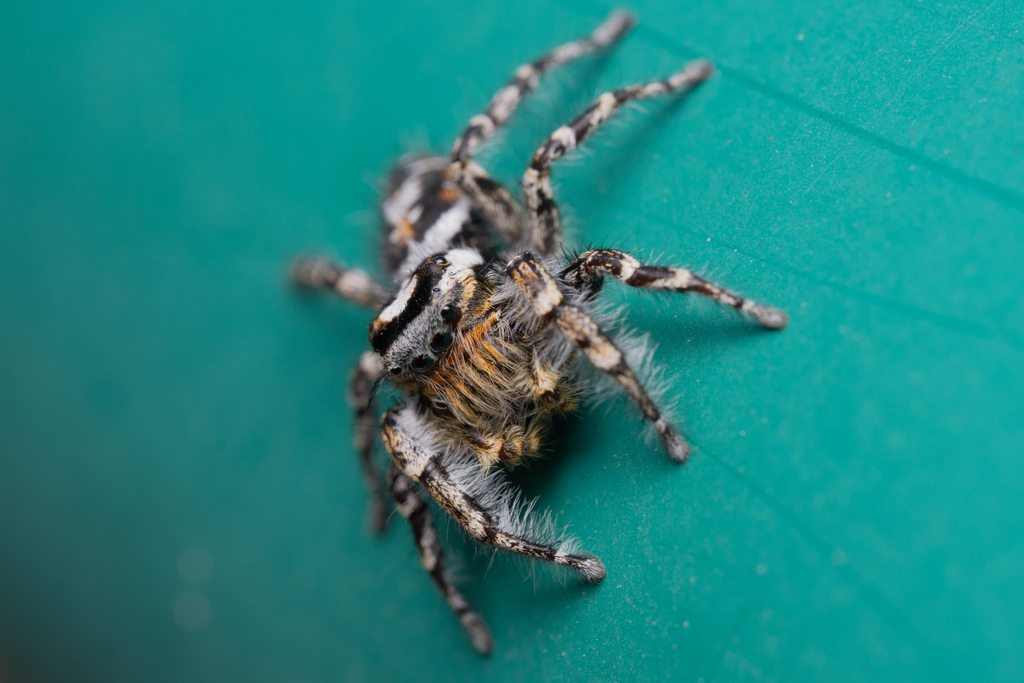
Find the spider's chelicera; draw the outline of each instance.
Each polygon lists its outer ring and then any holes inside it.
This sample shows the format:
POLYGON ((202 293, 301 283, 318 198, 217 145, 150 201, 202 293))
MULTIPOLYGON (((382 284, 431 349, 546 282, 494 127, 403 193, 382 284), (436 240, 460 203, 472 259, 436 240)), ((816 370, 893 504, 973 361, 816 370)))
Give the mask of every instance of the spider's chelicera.
POLYGON ((410 523, 422 562, 481 654, 493 648, 491 632, 447 575, 426 493, 476 541, 495 548, 568 568, 588 582, 600 582, 607 574, 599 558, 579 550, 574 540, 554 530, 547 515, 535 515, 504 478, 500 464, 511 467, 539 452, 552 416, 573 409, 584 386, 580 374, 587 364, 616 381, 656 430, 670 456, 682 464, 690 448, 649 395, 623 354, 626 342, 613 340, 601 328, 595 304, 603 277, 609 276, 630 287, 677 292, 695 292, 742 312, 769 329, 783 329, 787 315, 731 293, 685 269, 647 265, 618 249, 591 249, 561 261, 560 219, 550 182, 552 163, 572 151, 630 101, 689 91, 714 73, 710 64, 697 60, 669 78, 604 93, 572 122, 555 130, 537 151, 523 177, 521 204, 474 160, 473 153, 504 124, 545 72, 616 43, 633 24, 629 14, 615 13, 585 39, 563 45, 515 71, 513 79, 495 95, 484 112, 472 118, 447 160, 436 156, 403 157, 389 176, 381 209, 385 231, 384 262, 398 293, 364 273, 317 258, 298 259, 293 270, 294 280, 302 286, 331 290, 348 300, 379 310, 368 331, 373 350, 364 353, 351 377, 350 398, 356 410, 356 442, 372 502, 371 521, 379 531, 386 520, 385 494, 370 458, 377 430, 371 403, 378 386, 392 381, 403 400, 384 414, 379 429, 390 458, 386 489, 397 509, 410 523))

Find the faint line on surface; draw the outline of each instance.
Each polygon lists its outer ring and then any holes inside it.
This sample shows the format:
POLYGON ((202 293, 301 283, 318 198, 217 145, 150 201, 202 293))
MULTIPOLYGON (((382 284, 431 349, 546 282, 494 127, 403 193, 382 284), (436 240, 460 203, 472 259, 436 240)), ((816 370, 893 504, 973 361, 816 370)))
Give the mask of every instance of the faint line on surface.
MULTIPOLYGON (((897 86, 897 90, 881 108, 875 111, 863 128, 869 127, 900 98, 904 95, 908 86, 917 79, 920 74, 933 63, 938 55, 952 42, 959 38, 961 33, 976 22, 978 18, 987 13, 998 3, 1003 0, 994 0, 989 6, 979 10, 963 21, 950 33, 940 43, 932 52, 914 71, 911 75, 897 86)), ((808 194, 825 175, 837 161, 847 154, 852 146, 851 140, 844 147, 820 172, 808 186, 803 194, 808 194)))
MULTIPOLYGON (((1019 351, 1024 349, 1024 337, 1014 331, 983 323, 979 323, 932 311, 829 280, 782 262, 771 260, 744 250, 735 245, 720 242, 721 245, 751 258, 786 271, 819 285, 864 301, 872 305, 912 318, 929 322, 945 329, 986 341, 993 341, 1019 351)), ((722 73, 770 97, 778 99, 861 138, 870 141, 893 154, 916 162, 944 176, 971 187, 983 194, 1002 199, 1016 209, 1024 211, 1024 198, 1010 190, 986 181, 975 178, 905 148, 847 122, 834 115, 805 104, 798 99, 761 83, 737 70, 729 67, 718 67, 722 73)), ((691 57, 700 56, 696 50, 676 43, 668 34, 640 25, 634 31, 654 37, 654 41, 672 51, 691 57)), ((589 0, 550 0, 555 4, 580 12, 594 14, 608 11, 603 5, 589 0)), ((710 237, 686 229, 663 218, 676 231, 704 238, 710 237)), ((958 29, 978 17, 978 12, 970 19, 965 21, 958 29)), ((985 13, 994 6, 994 2, 979 13, 985 13)))
POLYGON ((1024 338, 1010 330, 965 320, 926 309, 869 292, 857 289, 819 276, 791 265, 755 254, 735 245, 686 228, 660 215, 657 219, 676 232, 711 241, 712 243, 768 265, 793 274, 801 278, 845 295, 862 300, 871 305, 895 312, 907 317, 925 321, 946 329, 982 340, 996 342, 1017 350, 1024 350, 1024 338))
MULTIPOLYGON (((806 103, 794 96, 763 83, 735 68, 715 63, 716 68, 726 77, 768 97, 784 103, 802 112, 836 127, 851 135, 858 137, 896 156, 912 162, 989 197, 997 199, 1016 210, 1024 212, 1024 196, 995 183, 974 177, 913 150, 909 149, 847 121, 834 114, 806 103)), ((670 35, 644 24, 640 24, 633 30, 641 39, 688 59, 699 57, 713 58, 679 42, 670 35)), ((592 15, 611 11, 602 4, 582 0, 550 0, 568 9, 592 15)))
MULTIPOLYGON (((951 670, 941 655, 926 641, 910 618, 878 588, 855 569, 850 563, 839 565, 831 565, 843 580, 854 587, 870 607, 884 619, 908 642, 922 654, 927 655, 928 661, 924 663, 943 679, 951 670)), ((697 453, 707 456, 784 520, 811 546, 828 558, 840 549, 828 542, 791 510, 725 460, 688 434, 688 440, 699 449, 697 453)))

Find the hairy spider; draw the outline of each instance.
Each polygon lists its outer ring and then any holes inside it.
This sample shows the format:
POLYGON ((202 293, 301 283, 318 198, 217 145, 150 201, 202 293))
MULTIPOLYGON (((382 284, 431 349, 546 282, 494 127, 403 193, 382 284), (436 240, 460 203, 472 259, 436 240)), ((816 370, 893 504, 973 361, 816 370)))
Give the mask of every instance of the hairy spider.
POLYGON ((572 122, 555 130, 537 151, 523 177, 521 205, 473 159, 473 153, 505 123, 546 72, 617 42, 633 25, 630 15, 619 12, 609 17, 587 38, 566 44, 515 70, 513 79, 494 96, 484 112, 471 119, 447 160, 436 156, 408 156, 400 159, 387 180, 381 210, 385 233, 383 261, 396 289, 383 286, 362 270, 347 268, 319 258, 298 259, 292 277, 302 286, 329 290, 378 312, 368 331, 373 351, 364 352, 350 378, 350 399, 356 409, 356 444, 370 496, 372 525, 379 531, 387 519, 384 494, 371 457, 376 432, 372 401, 377 388, 389 379, 402 395, 401 403, 386 412, 379 426, 390 459, 387 492, 410 524, 422 562, 481 654, 491 653, 494 639, 482 618, 469 606, 446 572, 434 521, 422 494, 427 494, 473 539, 494 548, 569 568, 587 582, 600 582, 607 573, 599 558, 579 550, 574 540, 552 529, 548 515, 536 515, 504 478, 499 462, 510 468, 539 452, 552 416, 573 409, 585 386, 580 374, 587 364, 615 380, 649 420, 673 460, 685 463, 690 449, 681 434, 667 421, 620 350, 630 342, 610 339, 598 324, 595 304, 604 275, 631 287, 700 294, 748 315, 766 328, 783 329, 788 316, 731 293, 685 269, 642 264, 630 254, 614 249, 589 249, 567 262, 560 260, 560 219, 550 182, 551 164, 574 149, 629 102, 692 89, 714 73, 709 63, 697 60, 669 78, 604 93, 572 122))

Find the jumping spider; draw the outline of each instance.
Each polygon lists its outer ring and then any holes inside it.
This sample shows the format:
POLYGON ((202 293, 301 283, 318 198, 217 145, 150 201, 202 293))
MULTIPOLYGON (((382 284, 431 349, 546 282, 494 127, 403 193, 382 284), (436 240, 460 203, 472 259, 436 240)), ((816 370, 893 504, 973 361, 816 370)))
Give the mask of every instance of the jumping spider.
POLYGON ((595 303, 604 275, 632 287, 675 292, 695 292, 748 315, 768 329, 783 329, 787 315, 744 299, 683 269, 648 265, 617 249, 592 249, 560 261, 560 217, 550 184, 551 164, 572 151, 630 101, 692 90, 714 72, 709 63, 697 60, 668 78, 604 93, 572 122, 555 130, 534 156, 522 179, 523 197, 521 204, 473 159, 474 152, 503 125, 546 72, 616 43, 633 25, 630 15, 615 12, 587 38, 564 45, 519 68, 482 113, 471 119, 447 160, 436 156, 410 156, 400 159, 388 178, 381 210, 385 233, 383 260, 398 293, 364 273, 317 258, 301 258, 294 264, 293 279, 302 286, 329 290, 378 312, 368 331, 373 351, 364 352, 350 378, 350 398, 356 410, 356 444, 371 499, 371 521, 379 531, 387 518, 383 491, 370 456, 376 431, 371 403, 377 388, 389 379, 404 398, 384 415, 379 428, 390 458, 387 491, 399 512, 410 522, 421 560, 480 653, 490 654, 494 641, 483 619, 473 611, 447 574, 426 493, 476 541, 501 550, 569 568, 587 582, 600 582, 607 573, 599 558, 579 550, 574 540, 552 532, 504 479, 498 462, 510 468, 538 453, 552 416, 573 409, 582 389, 580 352, 595 369, 614 379, 650 421, 673 460, 685 463, 690 449, 681 434, 667 422, 616 344, 595 322, 595 303))

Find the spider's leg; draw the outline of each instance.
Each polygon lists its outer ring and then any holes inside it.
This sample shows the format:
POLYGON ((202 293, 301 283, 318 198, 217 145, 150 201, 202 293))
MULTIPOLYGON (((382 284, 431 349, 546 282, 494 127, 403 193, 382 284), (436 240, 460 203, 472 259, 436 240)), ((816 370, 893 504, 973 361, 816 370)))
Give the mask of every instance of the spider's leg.
POLYGON ((557 159, 573 151, 596 129, 615 115, 625 103, 675 92, 686 92, 713 75, 713 68, 708 62, 697 60, 667 79, 628 87, 603 94, 580 115, 570 123, 555 130, 534 156, 523 178, 524 202, 527 214, 526 226, 533 249, 548 255, 558 248, 561 230, 559 213, 551 188, 551 165, 557 159))
POLYGON ((554 278, 532 253, 526 252, 510 260, 505 270, 529 304, 534 315, 542 320, 553 323, 562 334, 580 348, 595 367, 613 377, 636 403, 661 437, 670 456, 678 462, 685 462, 689 455, 689 447, 683 438, 664 418, 626 361, 622 353, 589 316, 578 308, 566 302, 554 278))
POLYGON ((349 380, 349 400, 356 412, 353 443, 360 456, 365 486, 370 497, 368 518, 370 526, 376 533, 382 532, 386 525, 388 513, 383 490, 372 456, 372 451, 376 436, 375 424, 372 404, 374 384, 382 374, 383 368, 379 356, 371 351, 366 351, 362 355, 357 366, 352 370, 349 380))
POLYGON ((531 63, 522 65, 517 68, 512 79, 492 98, 484 112, 473 117, 463 132, 453 145, 451 163, 464 163, 470 159, 482 143, 492 136, 500 126, 504 125, 526 96, 536 88, 542 76, 549 71, 609 46, 622 37, 633 25, 633 18, 625 12, 616 12, 610 16, 586 38, 561 45, 531 63))
POLYGON ((380 311, 391 297, 392 293, 363 270, 346 268, 321 257, 307 256, 296 259, 292 264, 291 277, 294 283, 302 287, 333 291, 344 299, 380 311))
POLYGON ((453 163, 450 168, 450 173, 473 205, 507 244, 516 244, 522 238, 521 221, 521 210, 517 202, 503 185, 492 177, 478 164, 472 158, 464 162, 453 163))
POLYGON ((527 95, 537 87, 541 78, 546 72, 613 44, 627 32, 634 21, 624 11, 613 14, 586 38, 565 44, 545 54, 533 62, 517 68, 512 79, 492 98, 484 112, 473 117, 454 144, 451 159, 452 174, 473 202, 484 214, 502 237, 511 244, 520 238, 519 208, 515 201, 504 187, 492 179, 484 169, 471 158, 482 142, 493 136, 497 129, 504 125, 527 95))
POLYGON ((443 557, 434 521, 429 509, 413 486, 412 481, 393 464, 388 468, 389 490, 398 510, 409 523, 414 536, 422 566, 431 576, 470 637, 474 648, 481 654, 490 654, 493 648, 493 640, 490 630, 480 615, 473 611, 468 603, 445 571, 443 557))
POLYGON ((585 581, 595 583, 604 579, 606 572, 600 560, 592 555, 567 551, 569 541, 541 543, 526 538, 537 531, 529 514, 521 510, 515 495, 501 477, 500 472, 487 469, 474 460, 441 457, 429 426, 413 405, 407 405, 387 412, 382 422, 382 436, 395 464, 406 475, 417 482, 475 540, 499 549, 566 567, 577 573, 585 581))
POLYGON ((754 317, 762 326, 771 329, 784 329, 788 322, 788 316, 781 310, 763 306, 739 296, 703 279, 686 269, 645 265, 627 253, 612 249, 593 249, 580 254, 561 274, 564 280, 580 290, 605 275, 611 275, 621 282, 632 287, 664 291, 695 292, 754 317))

